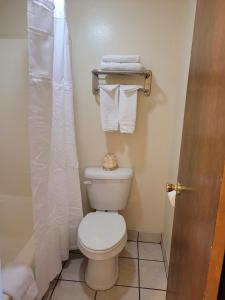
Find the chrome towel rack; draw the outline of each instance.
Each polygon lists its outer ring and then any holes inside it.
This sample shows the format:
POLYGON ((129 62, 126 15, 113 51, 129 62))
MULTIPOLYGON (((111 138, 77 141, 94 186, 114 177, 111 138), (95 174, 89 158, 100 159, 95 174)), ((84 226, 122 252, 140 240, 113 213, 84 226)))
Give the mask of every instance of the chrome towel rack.
POLYGON ((139 88, 139 91, 141 91, 145 93, 143 94, 150 97, 151 89, 152 72, 146 69, 142 71, 106 71, 94 69, 92 71, 92 90, 93 94, 97 94, 99 91, 99 76, 102 75, 114 75, 133 76, 143 76, 145 79, 144 83, 143 88, 139 88))

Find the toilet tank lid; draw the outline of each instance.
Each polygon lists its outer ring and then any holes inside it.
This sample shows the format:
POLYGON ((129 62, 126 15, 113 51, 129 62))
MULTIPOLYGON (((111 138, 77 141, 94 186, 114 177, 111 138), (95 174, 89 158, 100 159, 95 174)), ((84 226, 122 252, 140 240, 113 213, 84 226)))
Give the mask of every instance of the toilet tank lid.
POLYGON ((130 168, 118 168, 115 170, 111 171, 107 171, 105 170, 101 167, 89 167, 85 169, 84 174, 85 178, 92 179, 113 179, 117 180, 126 179, 130 179, 133 175, 133 170, 130 168))

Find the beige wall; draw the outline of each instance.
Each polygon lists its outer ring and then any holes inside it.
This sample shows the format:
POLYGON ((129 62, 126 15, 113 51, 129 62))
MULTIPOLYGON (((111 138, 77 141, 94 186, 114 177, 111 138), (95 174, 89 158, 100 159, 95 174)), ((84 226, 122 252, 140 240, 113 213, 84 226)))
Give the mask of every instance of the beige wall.
MULTIPOLYGON (((186 11, 187 15, 187 20, 184 32, 185 39, 183 45, 183 49, 182 53, 183 57, 179 77, 179 83, 177 91, 177 103, 175 109, 176 114, 173 131, 173 140, 172 145, 170 149, 170 155, 169 170, 167 180, 167 182, 173 183, 177 182, 179 164, 180 150, 182 134, 183 121, 185 105, 188 76, 190 61, 192 41, 193 35, 194 23, 196 4, 197 0, 190 0, 186 11)), ((174 207, 170 203, 166 195, 165 207, 164 214, 164 223, 162 237, 165 250, 167 263, 169 262, 171 245, 173 223, 174 211, 174 207)))
POLYGON ((26 34, 26 6, 27 0, 0 0, 0 38, 25 38, 26 34))
POLYGON ((26 30, 26 0, 0 0, 0 195, 7 194, 5 195, 27 196, 31 196, 30 186, 29 163, 28 140, 28 130, 27 115, 28 101, 27 92, 28 88, 27 83, 27 78, 28 74, 26 30))
POLYGON ((27 109, 28 105, 27 92, 27 44, 25 39, 18 39, 12 38, 4 39, 0 38, 0 121, 0 194, 17 195, 23 196, 30 195, 29 165, 28 146, 27 109))
POLYGON ((0 91, 0 195, 31 196, 30 186, 28 140, 27 107, 28 107, 27 86, 27 53, 26 30, 26 0, 0 0, 0 91))
POLYGON ((120 166, 132 166, 135 172, 135 177, 133 181, 132 190, 127 209, 124 213, 129 228, 148 232, 162 232, 163 223, 165 188, 165 183, 168 177, 169 164, 178 96, 178 92, 183 61, 183 46, 186 40, 186 28, 189 21, 189 7, 192 0, 175 0, 171 1, 161 0, 129 0, 125 1, 117 0, 112 1, 98 0, 68 0, 68 16, 72 41, 72 50, 75 96, 75 114, 77 134, 77 141, 81 171, 88 165, 100 165, 105 152, 113 152, 117 154, 120 166), (137 121, 136 133, 132 135, 124 135, 117 133, 105 133, 101 130, 99 108, 91 91, 91 70, 99 66, 102 55, 111 53, 129 53, 140 54, 144 65, 153 71, 152 93, 150 98, 140 95, 138 102, 137 121))
MULTIPOLYGON (((130 200, 125 214, 129 229, 153 232, 161 232, 163 227, 164 202, 165 192, 164 186, 167 181, 171 155, 177 103, 179 95, 180 75, 183 69, 184 55, 183 51, 185 42, 188 37, 186 29, 190 21, 189 9, 192 4, 193 0, 138 0, 94 0, 67 0, 68 6, 68 16, 72 41, 72 50, 75 102, 75 112, 78 152, 79 156, 81 175, 85 166, 92 165, 99 165, 104 154, 109 151, 117 154, 120 166, 133 166, 135 173, 130 200), (102 55, 109 53, 136 53, 141 55, 144 65, 153 70, 153 81, 151 98, 141 96, 138 101, 137 124, 136 132, 132 135, 106 134, 101 131, 99 109, 91 90, 91 69, 98 67, 102 55)), ((5 129, 1 131, 1 148, 3 144, 5 151, 1 150, 0 165, 0 178, 5 183, 0 186, 0 193, 29 195, 29 173, 28 164, 26 111, 27 107, 26 84, 26 41, 15 39, 25 37, 26 29, 26 0, 0 0, 0 37, 11 39, 1 40, 4 51, 4 56, 0 55, 1 63, 0 77, 4 79, 4 88, 0 89, 0 104, 1 122, 4 121, 5 129), (11 57, 15 57, 14 64, 11 57)), ((83 191, 83 198, 86 207, 86 197, 83 191)))

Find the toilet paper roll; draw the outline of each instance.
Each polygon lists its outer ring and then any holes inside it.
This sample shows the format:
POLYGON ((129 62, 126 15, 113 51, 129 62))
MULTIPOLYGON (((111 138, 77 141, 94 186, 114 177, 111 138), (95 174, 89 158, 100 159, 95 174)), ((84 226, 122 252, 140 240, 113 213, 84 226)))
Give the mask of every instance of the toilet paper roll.
POLYGON ((176 192, 177 191, 172 191, 168 193, 168 198, 172 206, 175 207, 176 192))

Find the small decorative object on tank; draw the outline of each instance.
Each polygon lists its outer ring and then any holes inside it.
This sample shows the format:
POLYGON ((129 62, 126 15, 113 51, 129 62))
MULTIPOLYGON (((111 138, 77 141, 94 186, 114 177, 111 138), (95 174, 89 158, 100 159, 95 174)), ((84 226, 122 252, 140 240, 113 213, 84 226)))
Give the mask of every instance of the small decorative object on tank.
POLYGON ((116 155, 112 153, 109 153, 105 155, 103 161, 103 169, 109 171, 110 171, 114 170, 118 168, 118 165, 116 155))

